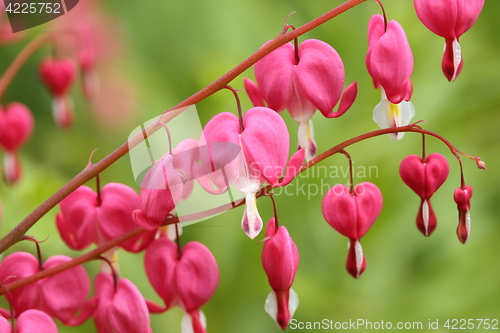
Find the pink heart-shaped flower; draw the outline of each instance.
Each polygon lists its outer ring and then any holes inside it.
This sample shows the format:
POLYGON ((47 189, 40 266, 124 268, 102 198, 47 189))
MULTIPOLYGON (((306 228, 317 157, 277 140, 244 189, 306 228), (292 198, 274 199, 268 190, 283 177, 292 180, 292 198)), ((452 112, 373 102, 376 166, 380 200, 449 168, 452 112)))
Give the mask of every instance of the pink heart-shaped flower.
POLYGON ((348 187, 344 185, 336 185, 329 190, 325 196, 322 206, 323 213, 326 220, 334 229, 343 235, 351 239, 360 239, 370 228, 377 218, 381 211, 383 202, 382 195, 378 187, 368 182, 364 182, 357 185, 353 194, 350 193, 348 187))
POLYGON ((0 144, 2 148, 10 152, 18 150, 29 138, 33 132, 34 124, 34 120, 31 112, 24 104, 16 102, 12 102, 4 109, 0 108, 0 144))
POLYGON ((400 169, 400 175, 403 181, 418 195, 423 199, 430 199, 437 190, 444 182, 447 178, 449 173, 449 166, 446 159, 442 154, 434 153, 426 157, 425 163, 418 155, 412 155, 408 156, 401 162, 400 169))
POLYGON ((74 63, 71 59, 65 58, 54 59, 49 57, 42 61, 39 67, 39 74, 42 81, 55 96, 60 96, 65 94, 71 86, 76 76, 76 67, 74 63))

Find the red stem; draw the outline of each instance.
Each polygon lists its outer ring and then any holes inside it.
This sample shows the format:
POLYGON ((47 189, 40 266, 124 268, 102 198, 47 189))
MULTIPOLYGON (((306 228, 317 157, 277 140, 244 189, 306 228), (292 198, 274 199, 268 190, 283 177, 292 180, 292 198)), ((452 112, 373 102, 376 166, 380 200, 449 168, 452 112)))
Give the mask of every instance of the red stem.
MULTIPOLYGON (((175 107, 164 114, 160 119, 164 117, 175 116, 174 110, 195 104, 217 92, 263 57, 279 47, 335 17, 344 12, 366 1, 367 0, 350 0, 332 10, 304 25, 286 34, 281 34, 269 42, 252 55, 237 66, 212 83, 183 101, 175 107)), ((2 253, 16 243, 21 240, 24 234, 42 217, 68 195, 80 186, 111 165, 139 143, 143 141, 145 136, 140 132, 128 142, 127 141, 110 154, 96 164, 88 167, 77 175, 70 181, 38 207, 4 237, 0 241, 0 253, 2 253)), ((150 135, 159 129, 159 124, 153 123, 143 130, 150 135)), ((2 92, 1 88, 4 77, 0 82, 0 93, 2 92)))

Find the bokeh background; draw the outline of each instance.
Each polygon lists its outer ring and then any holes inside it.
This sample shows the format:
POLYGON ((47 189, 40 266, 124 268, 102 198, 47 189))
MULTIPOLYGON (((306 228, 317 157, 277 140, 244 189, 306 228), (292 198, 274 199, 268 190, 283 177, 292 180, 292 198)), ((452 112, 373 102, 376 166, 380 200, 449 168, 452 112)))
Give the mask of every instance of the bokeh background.
MULTIPOLYGON (((424 128, 440 133, 464 152, 482 157, 488 168, 487 172, 477 169, 474 162, 464 158, 465 180, 475 189, 472 201, 472 231, 468 244, 462 245, 456 237, 457 211, 452 196, 460 181, 458 164, 444 144, 432 138, 427 139, 427 151, 443 153, 449 160, 451 171, 447 181, 431 200, 438 218, 438 227, 430 238, 423 237, 414 226, 419 199, 399 178, 398 166, 404 156, 421 152, 421 135, 408 133, 402 141, 395 142, 384 136, 371 139, 349 148, 356 170, 372 171, 355 175, 355 182, 370 181, 378 185, 385 198, 381 215, 362 241, 369 266, 359 280, 353 279, 344 269, 348 240, 334 231, 323 219, 320 205, 327 186, 348 182, 346 177, 311 172, 295 180, 287 194, 276 195, 280 223, 286 225, 300 252, 300 264, 293 288, 299 295, 300 305, 294 317, 303 323, 326 319, 341 322, 363 319, 373 322, 422 322, 425 330, 429 321, 439 321, 441 332, 446 319, 500 319, 500 185, 500 77, 499 2, 487 0, 482 13, 474 27, 461 38, 464 68, 456 82, 448 83, 440 68, 444 40, 426 29, 417 18, 411 0, 383 0, 388 17, 399 21, 405 29, 415 57, 413 103, 416 109, 415 120, 425 119, 424 128), (296 189, 304 183, 305 195, 296 189)), ((86 166, 91 152, 99 147, 92 160, 98 161, 125 141, 132 129, 175 105, 222 75, 279 33, 288 14, 296 10, 288 22, 299 27, 337 5, 342 1, 264 0, 245 1, 213 0, 130 1, 108 0, 94 3, 106 24, 101 33, 110 35, 110 54, 99 65, 103 98, 99 107, 82 98, 80 81, 72 91, 77 119, 71 130, 59 130, 52 124, 50 96, 37 78, 37 65, 52 50, 48 45, 37 51, 20 72, 2 98, 2 105, 17 99, 30 107, 37 121, 34 135, 21 151, 24 175, 18 184, 11 186, 0 183, 3 217, 0 234, 4 235, 30 212, 86 166)), ((277 326, 264 311, 264 301, 270 290, 261 262, 260 238, 252 241, 240 230, 242 211, 241 207, 184 229, 182 243, 195 239, 207 245, 216 258, 220 269, 220 283, 211 301, 203 307, 210 332, 278 332, 277 326)), ((330 44, 341 54, 346 70, 346 84, 358 80, 359 94, 353 107, 341 118, 327 120, 317 113, 313 118, 319 150, 323 151, 344 140, 378 128, 371 118, 372 109, 380 101, 379 91, 374 89, 364 64, 367 46, 366 31, 369 17, 381 11, 375 2, 368 1, 300 38, 320 38, 330 44)), ((41 245, 44 258, 57 254, 77 256, 79 252, 68 250, 59 238, 55 225, 56 207, 38 222, 28 233, 38 239, 50 238, 41 245)), ((160 302, 145 277, 142 256, 120 252, 121 275, 133 281, 147 298, 160 302)), ((224 90, 196 105, 203 124, 220 111, 237 112, 232 94, 224 90)), ((24 45, 38 34, 52 29, 52 24, 26 31, 21 40, 0 46, 0 73, 4 71, 24 45)), ((137 189, 127 155, 100 175, 102 183, 121 182, 137 189)), ((179 332, 182 311, 174 309, 164 314, 150 316, 153 330, 160 333, 179 332)), ((345 156, 334 156, 320 163, 329 170, 348 168, 345 156)), ((273 214, 270 199, 258 199, 260 214, 266 222, 273 214)), ((60 326, 60 332, 95 332, 93 321, 79 327, 71 328, 60 326)), ((292 148, 296 146, 297 124, 284 112, 289 128, 292 148)), ((18 251, 36 252, 32 243, 18 243, 3 255, 18 251)), ((94 262, 84 265, 92 279, 97 273, 101 263, 94 262)), ((243 76, 230 83, 237 89, 243 89, 243 76)), ((240 94, 245 110, 251 106, 245 93, 240 94)), ((254 78, 251 68, 244 75, 254 78)))

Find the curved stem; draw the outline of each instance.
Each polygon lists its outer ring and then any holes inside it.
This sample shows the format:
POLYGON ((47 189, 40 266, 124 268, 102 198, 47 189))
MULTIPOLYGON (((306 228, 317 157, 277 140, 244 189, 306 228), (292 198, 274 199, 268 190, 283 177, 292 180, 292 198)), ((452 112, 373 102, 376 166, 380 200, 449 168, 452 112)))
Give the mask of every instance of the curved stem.
MULTIPOLYGON (((17 242, 21 240, 23 235, 43 216, 63 199, 80 186, 108 167, 145 139, 145 132, 150 135, 159 129, 158 124, 152 123, 128 142, 127 141, 102 160, 95 164, 86 168, 38 207, 4 237, 0 241, 0 253, 2 253, 7 249, 17 242)), ((169 117, 165 113, 171 113, 175 110, 195 104, 218 91, 266 55, 279 47, 305 33, 367 0, 350 0, 332 10, 293 31, 283 35, 281 34, 263 46, 256 52, 237 66, 212 83, 183 101, 171 110, 166 111, 163 116, 169 117)))
POLYGON ((28 44, 25 47, 18 55, 14 60, 0 79, 0 97, 1 97, 19 70, 24 64, 32 55, 33 53, 46 43, 50 41, 54 37, 50 34, 41 34, 35 38, 28 44))
POLYGON ((240 125, 239 134, 240 134, 244 131, 243 118, 241 103, 238 95, 237 90, 232 87, 228 85, 222 88, 230 90, 233 94, 235 98, 237 106, 238 115, 239 121, 239 127, 240 125))
MULTIPOLYGON (((99 258, 101 254, 118 245, 144 232, 142 228, 137 228, 99 246, 93 250, 72 260, 39 272, 25 278, 17 280, 0 288, 0 295, 6 294, 7 289, 11 291, 49 276, 51 276, 89 261, 99 258)), ((332 155, 344 152, 344 148, 367 139, 391 133, 406 132, 415 132, 435 136, 448 146, 453 154, 460 160, 456 152, 480 161, 478 157, 467 155, 460 152, 445 138, 435 133, 423 129, 415 123, 405 126, 377 130, 363 134, 343 142, 317 156, 301 167, 298 174, 308 169, 332 155)), ((244 199, 236 203, 226 204, 209 210, 193 214, 183 216, 183 221, 193 220, 211 216, 246 204, 244 199)), ((269 185, 257 191, 256 197, 259 198, 269 193, 273 187, 269 185)), ((170 216, 165 219, 163 225, 168 225, 180 222, 178 217, 170 216)))

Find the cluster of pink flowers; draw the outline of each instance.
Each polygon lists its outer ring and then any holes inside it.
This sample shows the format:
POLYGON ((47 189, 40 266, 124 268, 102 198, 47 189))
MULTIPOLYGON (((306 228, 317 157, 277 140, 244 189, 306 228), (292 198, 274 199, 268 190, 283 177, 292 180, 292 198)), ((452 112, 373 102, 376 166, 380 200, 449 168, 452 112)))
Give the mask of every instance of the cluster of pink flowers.
MULTIPOLYGON (((341 57, 333 47, 320 40, 310 39, 298 45, 287 43, 254 64, 256 83, 245 77, 244 86, 254 106, 239 117, 227 112, 218 114, 208 121, 200 137, 185 139, 154 163, 141 180, 140 194, 125 184, 109 183, 95 191, 83 184, 60 202, 55 224, 62 239, 72 250, 82 250, 93 244, 100 246, 140 227, 142 233, 121 243, 118 247, 133 253, 144 252, 144 269, 151 285, 164 304, 160 305, 146 299, 132 281, 119 277, 118 265, 113 254, 117 248, 107 251, 105 260, 111 265, 103 265, 94 282, 94 296, 90 297, 90 280, 83 266, 77 266, 12 291, 6 296, 11 310, 0 309, 0 332, 58 332, 53 319, 74 327, 92 318, 99 333, 151 333, 150 314, 164 312, 176 306, 186 312, 181 324, 182 332, 204 333, 207 328, 207 319, 201 309, 215 293, 219 280, 219 269, 214 256, 206 246, 194 240, 180 246, 180 226, 164 226, 175 216, 177 204, 191 196, 195 184, 213 195, 226 193, 233 184, 246 199, 240 227, 250 239, 255 239, 265 226, 257 207, 257 198, 265 193, 263 186, 276 188, 288 185, 308 162, 315 158, 318 150, 313 133, 312 116, 317 109, 327 118, 338 118, 350 109, 357 95, 357 85, 355 81, 344 89, 345 71, 341 57), (279 113, 286 109, 298 124, 298 149, 291 152, 288 128, 279 113)), ((403 27, 396 21, 387 22, 385 16, 375 14, 368 23, 368 47, 365 64, 376 89, 381 88, 382 99, 373 111, 373 119, 382 129, 408 125, 415 112, 410 99, 413 92, 411 77, 414 62, 412 52, 403 27)), ((345 269, 356 279, 366 270, 367 262, 361 241, 382 212, 383 198, 380 189, 374 183, 364 182, 355 186, 335 185, 324 196, 321 209, 325 220, 336 231, 350 240, 345 269)), ((269 219, 263 238, 262 265, 272 290, 265 302, 265 308, 281 330, 286 329, 298 306, 298 296, 292 288, 299 264, 299 252, 286 227, 280 224, 276 215, 269 219)), ((475 22, 485 0, 414 0, 419 19, 432 31, 447 39, 442 71, 449 80, 455 80, 463 66, 458 38, 475 22)), ((436 229, 437 219, 430 200, 449 175, 449 164, 442 154, 410 155, 402 161, 399 169, 401 178, 421 199, 416 219, 417 228, 427 237, 436 229)), ((33 116, 24 105, 15 102, 0 110, 0 145, 5 151, 4 176, 9 183, 15 182, 20 176, 19 160, 16 153, 31 135, 34 125, 33 116)), ((59 127, 70 127, 73 117, 69 93, 78 73, 75 60, 59 57, 44 59, 39 68, 40 77, 54 97, 54 120, 59 127)), ((69 257, 56 255, 43 262, 29 253, 16 252, 4 258, 0 265, 0 284, 9 283, 70 261, 69 257)), ((88 97, 95 93, 91 83, 97 53, 92 35, 86 27, 80 27, 77 35, 80 40, 76 58, 84 81, 84 92, 88 97)), ((470 235, 470 202, 473 188, 463 183, 453 194, 459 213, 457 235, 463 244, 470 235)), ((390 138, 401 139, 404 133, 392 133, 390 138)))

